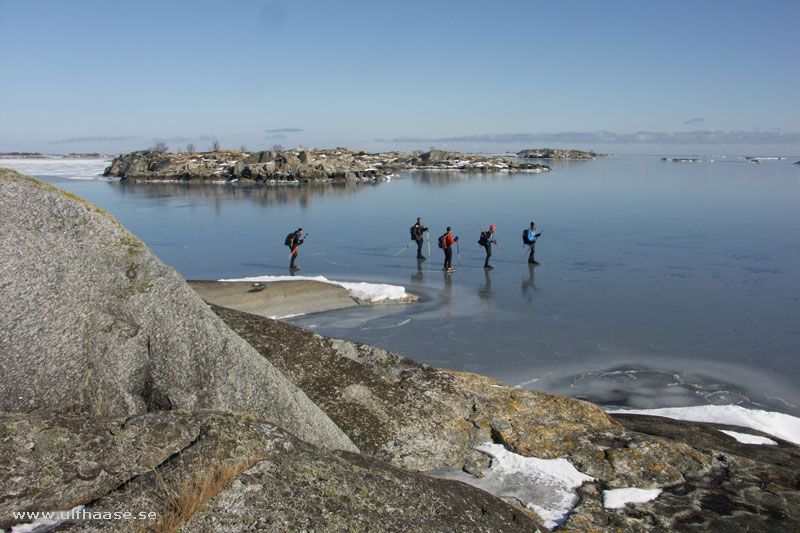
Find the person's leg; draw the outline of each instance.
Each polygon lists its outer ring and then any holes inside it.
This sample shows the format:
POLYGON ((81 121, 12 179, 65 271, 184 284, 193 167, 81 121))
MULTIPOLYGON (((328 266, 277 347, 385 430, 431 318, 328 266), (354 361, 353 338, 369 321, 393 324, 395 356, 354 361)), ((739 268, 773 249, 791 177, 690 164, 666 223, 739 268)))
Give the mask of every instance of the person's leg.
POLYGON ((530 247, 530 252, 528 260, 528 262, 534 264, 538 264, 534 257, 535 253, 535 244, 531 244, 530 247))

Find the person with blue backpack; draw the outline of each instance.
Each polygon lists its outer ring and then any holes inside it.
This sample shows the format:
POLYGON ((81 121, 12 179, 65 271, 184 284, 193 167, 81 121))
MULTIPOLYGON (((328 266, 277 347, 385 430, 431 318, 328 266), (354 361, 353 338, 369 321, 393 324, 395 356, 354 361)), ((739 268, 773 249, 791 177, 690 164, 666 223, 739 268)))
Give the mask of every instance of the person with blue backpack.
POLYGON ((530 246, 530 251, 528 259, 528 263, 535 265, 541 264, 534 259, 535 250, 535 244, 539 237, 543 232, 536 229, 536 224, 532 221, 529 229, 523 230, 523 244, 530 246))

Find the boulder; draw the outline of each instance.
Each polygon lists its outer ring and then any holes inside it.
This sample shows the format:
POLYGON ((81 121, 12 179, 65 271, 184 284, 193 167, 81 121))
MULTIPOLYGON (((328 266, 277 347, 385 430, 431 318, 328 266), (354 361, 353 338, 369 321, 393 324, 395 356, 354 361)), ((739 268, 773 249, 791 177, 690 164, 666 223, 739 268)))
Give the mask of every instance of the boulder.
POLYGON ((0 410, 14 412, 88 413, 107 416, 127 416, 159 410, 215 408, 249 413, 276 423, 304 439, 321 446, 355 450, 355 446, 311 400, 241 338, 230 330, 187 285, 178 273, 158 260, 149 249, 103 210, 64 191, 8 169, 0 169, 0 233, 0 302, 4 311, 0 316, 0 410))
POLYGON ((424 163, 436 163, 449 160, 455 159, 459 159, 461 156, 461 154, 457 152, 449 152, 441 150, 431 150, 431 151, 424 153, 419 156, 420 160, 424 163))

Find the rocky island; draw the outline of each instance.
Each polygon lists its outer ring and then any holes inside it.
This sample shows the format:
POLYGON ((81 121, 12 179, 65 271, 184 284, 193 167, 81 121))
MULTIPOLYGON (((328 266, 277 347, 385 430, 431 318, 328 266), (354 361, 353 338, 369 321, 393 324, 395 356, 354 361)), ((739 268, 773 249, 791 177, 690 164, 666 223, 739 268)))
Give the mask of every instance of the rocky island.
POLYGON ((236 151, 223 151, 200 153, 172 153, 150 150, 134 152, 116 157, 103 175, 133 181, 181 181, 204 182, 255 182, 259 183, 374 180, 387 177, 399 171, 418 170, 435 170, 485 172, 539 172, 549 170, 549 166, 510 160, 503 158, 434 150, 417 155, 394 152, 371 154, 344 148, 320 150, 305 148, 283 151, 270 150, 251 153, 236 151))
POLYGON ((800 530, 800 447, 777 437, 773 446, 751 446, 726 435, 720 429, 754 430, 630 415, 611 416, 594 404, 542 392, 515 389, 480 375, 431 367, 375 347, 316 335, 286 323, 205 302, 183 279, 102 209, 55 187, 10 170, 0 168, 0 301, 4 310, 0 317, 0 529, 34 522, 33 512, 66 511, 51 527, 63 531, 457 531, 461 532, 548 531, 795 531, 800 530), (560 460, 580 472, 579 482, 556 493, 548 481, 508 493, 474 488, 488 478, 499 455, 512 453, 521 460, 560 460), (652 491, 654 497, 619 507, 606 503, 617 489, 652 491), (543 511, 561 500, 567 506, 557 518, 543 511), (121 521, 126 512, 142 519, 121 521))
POLYGON ((589 152, 574 150, 569 150, 545 148, 539 149, 529 149, 518 152, 517 157, 521 159, 575 159, 582 160, 593 159, 597 157, 608 157, 608 154, 601 154, 593 152, 589 152))

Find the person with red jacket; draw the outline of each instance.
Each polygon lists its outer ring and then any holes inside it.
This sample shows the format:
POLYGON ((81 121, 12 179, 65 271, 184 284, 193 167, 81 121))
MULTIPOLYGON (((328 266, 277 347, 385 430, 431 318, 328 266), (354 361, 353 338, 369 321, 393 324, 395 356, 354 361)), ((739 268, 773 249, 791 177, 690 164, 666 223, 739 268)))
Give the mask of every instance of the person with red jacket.
POLYGON ((443 250, 445 255, 444 266, 443 271, 453 271, 452 264, 452 246, 458 241, 459 237, 457 236, 452 236, 451 227, 447 227, 446 233, 440 237, 440 246, 443 250))

